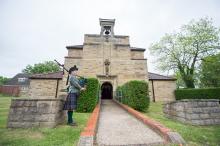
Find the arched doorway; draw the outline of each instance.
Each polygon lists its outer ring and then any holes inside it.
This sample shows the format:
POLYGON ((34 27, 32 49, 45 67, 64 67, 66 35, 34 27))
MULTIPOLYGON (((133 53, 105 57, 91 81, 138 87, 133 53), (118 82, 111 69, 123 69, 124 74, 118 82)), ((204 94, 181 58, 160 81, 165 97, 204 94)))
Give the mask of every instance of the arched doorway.
POLYGON ((101 99, 112 99, 113 97, 113 89, 112 84, 108 82, 104 82, 101 87, 101 99))

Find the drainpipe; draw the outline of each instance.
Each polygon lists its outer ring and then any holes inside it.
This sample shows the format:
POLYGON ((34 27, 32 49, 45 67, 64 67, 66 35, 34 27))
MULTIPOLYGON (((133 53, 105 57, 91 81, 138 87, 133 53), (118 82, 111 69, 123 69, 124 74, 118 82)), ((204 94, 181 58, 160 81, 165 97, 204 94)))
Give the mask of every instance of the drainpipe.
POLYGON ((58 93, 58 89, 59 79, 57 79, 56 89, 56 93, 55 98, 57 98, 58 93))
POLYGON ((153 79, 152 81, 152 86, 153 98, 153 102, 155 102, 155 97, 154 86, 153 79))

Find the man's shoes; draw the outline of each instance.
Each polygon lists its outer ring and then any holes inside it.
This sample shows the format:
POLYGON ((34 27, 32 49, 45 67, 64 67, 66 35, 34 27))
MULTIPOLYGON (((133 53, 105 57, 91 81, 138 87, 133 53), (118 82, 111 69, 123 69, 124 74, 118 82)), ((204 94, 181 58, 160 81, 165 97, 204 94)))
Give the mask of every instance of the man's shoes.
POLYGON ((74 123, 68 123, 69 126, 77 126, 77 123, 73 122, 74 123))

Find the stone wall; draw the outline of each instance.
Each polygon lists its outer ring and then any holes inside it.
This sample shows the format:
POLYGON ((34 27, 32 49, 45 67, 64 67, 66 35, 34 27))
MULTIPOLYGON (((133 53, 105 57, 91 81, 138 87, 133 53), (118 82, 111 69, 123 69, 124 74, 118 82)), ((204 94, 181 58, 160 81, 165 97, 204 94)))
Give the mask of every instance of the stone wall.
MULTIPOLYGON (((128 36, 118 36, 110 37, 106 42, 106 38, 99 35, 90 35, 86 34, 84 37, 83 49, 81 50, 77 48, 68 49, 68 56, 65 57, 65 61, 64 63, 65 67, 69 68, 76 64, 79 69, 78 74, 82 76, 89 77, 93 77, 98 78, 100 83, 107 81, 113 83, 114 92, 118 85, 119 86, 131 80, 143 80, 148 81, 147 60, 148 59, 144 59, 144 51, 137 51, 131 50, 128 36), (109 75, 113 76, 115 77, 103 77, 105 74, 105 67, 104 63, 105 59, 109 59, 110 63, 109 70, 109 75)), ((64 84, 66 82, 67 72, 65 72, 63 80, 64 84)))
POLYGON ((30 88, 28 84, 28 86, 24 85, 26 86, 21 86, 19 87, 20 91, 19 96, 24 97, 28 97, 29 89, 30 88))
POLYGON ((9 111, 7 127, 10 128, 20 128, 41 127, 54 127, 58 124, 63 123, 65 119, 65 115, 63 109, 62 111, 63 105, 64 100, 54 99, 12 99, 11 102, 10 111, 9 111))
POLYGON ((187 99, 189 100, 184 100, 176 101, 164 104, 163 108, 163 112, 164 112, 166 117, 180 121, 184 123, 186 123, 194 125, 219 125, 220 123, 220 107, 219 100, 215 99, 197 99, 191 100, 187 99))
POLYGON ((152 85, 152 80, 149 81, 149 85, 150 97, 151 101, 153 101, 153 90, 152 86, 154 86, 154 91, 155 101, 174 101, 175 99, 174 90, 175 92, 176 86, 176 81, 162 80, 153 80, 153 84, 152 85))
POLYGON ((82 49, 70 49, 68 52, 68 56, 71 57, 82 57, 83 52, 82 49))
POLYGON ((61 93, 62 92, 58 92, 62 89, 63 85, 64 84, 60 81, 62 80, 53 79, 31 79, 30 82, 29 96, 29 97, 34 98, 55 98, 56 96, 56 92, 57 84, 58 82, 58 87, 57 91, 58 90, 57 96, 58 98, 61 93))
POLYGON ((144 59, 144 53, 140 51, 131 51, 131 58, 134 59, 144 59))

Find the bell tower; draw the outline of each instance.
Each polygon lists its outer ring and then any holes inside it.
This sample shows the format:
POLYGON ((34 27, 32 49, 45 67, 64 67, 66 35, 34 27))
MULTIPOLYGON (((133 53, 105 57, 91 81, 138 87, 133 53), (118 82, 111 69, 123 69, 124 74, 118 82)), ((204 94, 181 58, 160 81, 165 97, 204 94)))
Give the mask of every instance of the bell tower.
POLYGON ((114 29, 115 19, 102 19, 100 18, 99 20, 101 28, 101 30, 100 35, 103 36, 112 36, 110 37, 114 36, 114 29))

